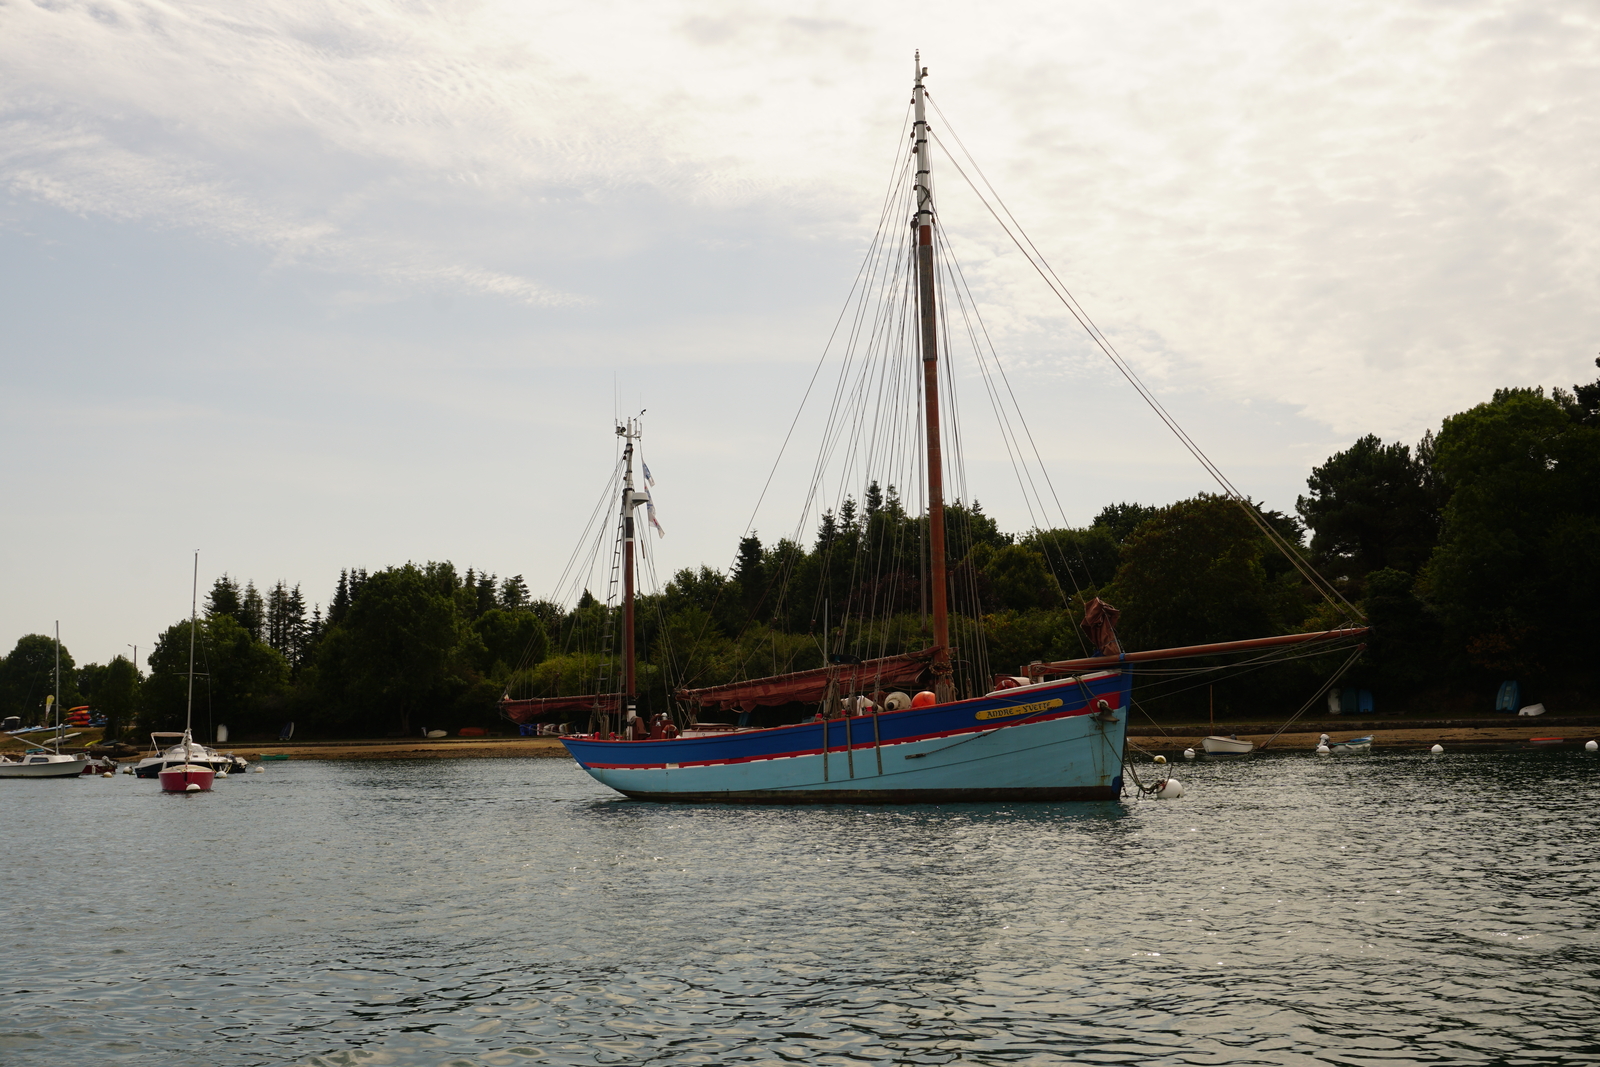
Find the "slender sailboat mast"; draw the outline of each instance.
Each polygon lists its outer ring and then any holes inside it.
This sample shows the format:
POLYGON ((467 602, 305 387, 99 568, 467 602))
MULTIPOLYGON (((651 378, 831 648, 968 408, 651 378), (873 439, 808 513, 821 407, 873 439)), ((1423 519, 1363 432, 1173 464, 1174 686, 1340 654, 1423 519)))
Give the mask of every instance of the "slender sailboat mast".
POLYGON ((624 438, 624 477, 621 505, 621 524, 623 587, 623 640, 622 729, 626 731, 636 712, 635 558, 636 525, 634 511, 643 498, 635 495, 633 463, 635 444, 643 432, 638 423, 630 417, 624 425, 617 427, 617 433, 624 438))
POLYGON ((54 697, 53 701, 55 714, 55 753, 60 754, 60 742, 62 733, 60 711, 60 657, 59 620, 55 624, 55 654, 54 677, 54 697))
POLYGON ((192 713, 197 614, 198 550, 194 555, 191 598, 190 652, 188 678, 188 689, 186 705, 186 720, 184 737, 185 751, 185 762, 188 763, 191 753, 192 733, 192 713))
POLYGON ((933 251, 933 193, 924 83, 927 70, 920 64, 920 51, 915 53, 914 110, 913 133, 916 169, 914 182, 916 247, 927 459, 930 582, 935 659, 931 665, 935 678, 935 694, 941 703, 955 698, 951 678, 949 621, 938 380, 938 328, 933 251))

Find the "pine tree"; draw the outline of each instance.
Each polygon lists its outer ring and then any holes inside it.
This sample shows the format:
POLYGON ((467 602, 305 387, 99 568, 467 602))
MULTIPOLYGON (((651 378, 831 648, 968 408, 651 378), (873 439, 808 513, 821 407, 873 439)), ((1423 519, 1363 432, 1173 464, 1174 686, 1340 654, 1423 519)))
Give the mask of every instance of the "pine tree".
POLYGON ((747 613, 757 610, 765 590, 766 574, 762 543, 757 535, 753 533, 741 539, 732 577, 739 587, 741 603, 747 613))
POLYGON ((522 575, 519 574, 505 580, 501 584, 500 606, 509 610, 519 609, 527 605, 532 600, 522 575))
POLYGON ((478 612, 480 615, 496 607, 496 576, 491 573, 479 573, 477 580, 475 592, 478 612))
POLYGON ((335 625, 342 621, 348 612, 351 601, 351 596, 348 572, 342 568, 334 595, 331 601, 326 623, 330 626, 335 625))
POLYGON ((208 617, 223 615, 238 618, 241 608, 240 589, 237 582, 225 574, 215 580, 206 600, 205 611, 208 617))
POLYGON ((246 584, 237 619, 254 640, 261 641, 266 620, 266 606, 262 596, 251 581, 246 584))

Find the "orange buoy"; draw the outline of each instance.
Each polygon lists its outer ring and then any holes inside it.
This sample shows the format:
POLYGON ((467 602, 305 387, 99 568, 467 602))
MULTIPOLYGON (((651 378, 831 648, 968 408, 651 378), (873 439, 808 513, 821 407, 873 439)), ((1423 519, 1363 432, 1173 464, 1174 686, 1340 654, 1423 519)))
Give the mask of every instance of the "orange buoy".
POLYGON ((914 708, 918 708, 934 706, 937 702, 937 698, 934 692, 925 690, 918 693, 912 698, 911 705, 914 708))

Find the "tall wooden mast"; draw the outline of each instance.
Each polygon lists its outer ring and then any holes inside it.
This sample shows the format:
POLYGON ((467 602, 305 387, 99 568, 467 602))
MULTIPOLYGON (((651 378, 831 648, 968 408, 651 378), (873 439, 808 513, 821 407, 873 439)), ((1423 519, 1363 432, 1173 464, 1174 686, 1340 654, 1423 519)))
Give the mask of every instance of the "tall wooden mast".
POLYGON ((927 72, 915 53, 914 110, 913 134, 916 166, 914 188, 916 203, 913 224, 915 228, 927 455, 930 580, 932 608, 933 641, 937 651, 932 667, 935 677, 935 693, 941 703, 953 699, 955 690, 951 681, 946 555, 938 383, 938 322, 936 305, 932 231, 934 215, 928 130, 925 114, 925 91, 923 80, 927 72))
POLYGON ((625 440, 624 459, 625 467, 621 506, 621 529, 623 577, 623 678, 620 727, 625 731, 636 713, 635 540, 636 527, 634 510, 643 499, 635 494, 632 460, 636 440, 641 436, 641 427, 631 418, 615 432, 625 440))

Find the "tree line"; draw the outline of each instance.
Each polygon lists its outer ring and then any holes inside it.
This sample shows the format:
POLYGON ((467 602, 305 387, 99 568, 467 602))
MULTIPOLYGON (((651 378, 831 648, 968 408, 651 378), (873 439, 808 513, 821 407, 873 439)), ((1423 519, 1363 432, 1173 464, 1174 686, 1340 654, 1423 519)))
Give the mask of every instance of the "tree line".
MULTIPOLYGON (((1502 678, 1517 678, 1526 692, 1576 702, 1593 689, 1600 632, 1600 385, 1600 381, 1570 389, 1513 388, 1450 418, 1415 445, 1363 436, 1313 469, 1293 515, 1256 509, 1256 514, 1368 619, 1375 629, 1348 682, 1374 690, 1383 707, 1477 708, 1502 678)), ((589 592, 570 607, 532 599, 523 579, 431 562, 342 571, 325 609, 282 580, 265 591, 225 574, 211 584, 197 625, 196 724, 226 723, 240 735, 275 733, 284 721, 312 734, 369 736, 473 725, 495 727, 501 694, 566 695, 595 691, 617 646, 617 609, 589 592)), ((1235 500, 1203 494, 1163 506, 1121 502, 1105 507, 1087 527, 1004 533, 975 500, 948 508, 950 586, 955 629, 975 678, 1085 652, 1078 624, 1086 599, 1098 595, 1122 610, 1120 633, 1127 648, 1163 647, 1319 628, 1340 618, 1235 500)), ((639 685, 645 704, 666 707, 677 685, 705 685, 822 665, 830 653, 878 656, 927 644, 926 520, 907 513, 895 487, 874 483, 822 516, 811 543, 743 537, 729 568, 687 568, 638 602, 639 685)), ((141 672, 124 657, 80 667, 62 650, 63 705, 93 703, 123 731, 181 727, 188 685, 188 619, 164 631, 141 672)), ((1150 702, 1185 716, 1219 696, 1233 710, 1281 709, 1314 679, 1316 667, 1294 665, 1150 702)), ((31 633, 0 662, 0 714, 37 719, 53 683, 54 643, 31 633)))

